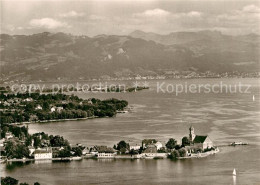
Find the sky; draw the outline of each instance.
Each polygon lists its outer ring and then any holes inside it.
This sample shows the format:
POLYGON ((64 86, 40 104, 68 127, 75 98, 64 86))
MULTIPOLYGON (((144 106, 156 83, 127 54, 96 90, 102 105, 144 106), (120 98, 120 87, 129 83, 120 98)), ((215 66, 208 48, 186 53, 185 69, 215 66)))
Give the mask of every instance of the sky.
POLYGON ((32 34, 46 31, 51 32, 61 32, 70 33, 74 35, 82 35, 93 36, 101 34, 118 35, 126 35, 136 30, 141 30, 147 32, 153 32, 161 34, 168 34, 172 32, 185 31, 214 30, 220 31, 224 34, 235 35, 240 35, 254 33, 260 34, 260 1, 252 1, 242 0, 236 1, 220 0, 202 0, 198 1, 192 0, 187 1, 181 0, 170 0, 166 1, 158 0, 103 0, 7 0, 1 0, 1 33, 14 34, 32 34))

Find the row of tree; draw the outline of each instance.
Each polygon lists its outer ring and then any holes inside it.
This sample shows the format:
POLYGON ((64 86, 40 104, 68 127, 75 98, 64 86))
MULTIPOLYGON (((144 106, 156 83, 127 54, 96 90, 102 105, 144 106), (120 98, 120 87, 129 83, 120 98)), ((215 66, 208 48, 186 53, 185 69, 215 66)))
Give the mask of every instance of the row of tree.
MULTIPOLYGON (((5 177, 1 177, 1 185, 18 185, 19 182, 20 181, 16 179, 9 176, 5 177)), ((20 183, 19 185, 28 185, 30 184, 23 182, 25 183, 20 183)), ((40 185, 40 183, 39 182, 35 182, 34 185, 40 185)))

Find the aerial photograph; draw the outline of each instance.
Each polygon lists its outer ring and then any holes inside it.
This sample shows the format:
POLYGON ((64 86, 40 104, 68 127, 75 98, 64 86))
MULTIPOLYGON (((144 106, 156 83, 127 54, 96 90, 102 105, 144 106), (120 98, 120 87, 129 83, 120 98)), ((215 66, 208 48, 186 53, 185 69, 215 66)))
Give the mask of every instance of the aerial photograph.
POLYGON ((260 185, 260 1, 242 0, 0 0, 0 151, 0 171, 1 185, 260 185))

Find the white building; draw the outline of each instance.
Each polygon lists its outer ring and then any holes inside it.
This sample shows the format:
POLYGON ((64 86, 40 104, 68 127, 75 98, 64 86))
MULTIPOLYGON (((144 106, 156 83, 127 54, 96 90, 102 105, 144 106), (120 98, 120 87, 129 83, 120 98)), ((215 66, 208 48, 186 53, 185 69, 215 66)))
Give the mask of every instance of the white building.
POLYGON ((114 158, 116 155, 116 153, 102 153, 104 152, 100 153, 97 154, 97 158, 114 158))
POLYGON ((57 106, 56 111, 60 113, 63 109, 63 107, 58 107, 57 106))
POLYGON ((63 107, 55 107, 55 106, 51 108, 51 112, 55 112, 56 111, 60 113, 63 109, 63 107))
POLYGON ((35 148, 32 146, 27 147, 29 148, 29 152, 30 152, 29 156, 33 156, 31 155, 35 152, 35 148))
POLYGON ((161 149, 163 146, 161 142, 156 142, 154 145, 156 146, 157 150, 161 149))
POLYGON ((34 100, 31 98, 27 98, 22 101, 26 102, 32 102, 34 100))
POLYGON ((141 147, 142 146, 136 143, 130 143, 129 145, 129 149, 132 150, 139 150, 141 147))
POLYGON ((54 108, 53 106, 51 109, 51 112, 55 112, 56 110, 55 106, 54 108))
POLYGON ((10 132, 6 132, 5 139, 7 140, 14 137, 12 133, 10 132))
POLYGON ((35 109, 36 110, 42 110, 42 107, 39 105, 37 105, 35 109))
POLYGON ((51 159, 52 159, 52 149, 50 148, 46 148, 44 149, 36 149, 34 152, 34 156, 35 160, 51 159))

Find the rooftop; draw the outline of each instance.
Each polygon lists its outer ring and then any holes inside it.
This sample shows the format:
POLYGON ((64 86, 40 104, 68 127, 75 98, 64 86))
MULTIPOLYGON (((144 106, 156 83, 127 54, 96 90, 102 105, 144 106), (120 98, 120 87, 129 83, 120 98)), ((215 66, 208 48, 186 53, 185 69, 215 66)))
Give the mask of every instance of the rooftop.
POLYGON ((193 143, 203 143, 206 139, 208 136, 202 136, 196 135, 196 136, 193 141, 193 143))

